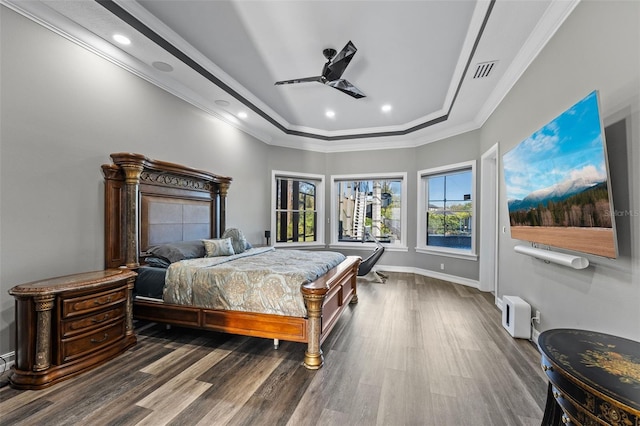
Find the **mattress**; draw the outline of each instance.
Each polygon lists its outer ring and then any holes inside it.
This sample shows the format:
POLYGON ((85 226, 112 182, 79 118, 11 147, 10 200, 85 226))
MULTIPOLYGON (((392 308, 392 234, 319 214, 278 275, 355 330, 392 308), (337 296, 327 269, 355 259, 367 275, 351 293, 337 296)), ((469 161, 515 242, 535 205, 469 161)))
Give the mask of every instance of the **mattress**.
POLYGON ((343 261, 346 257, 339 252, 291 250, 273 250, 273 248, 254 248, 240 255, 211 258, 185 260, 171 264, 167 271, 166 282, 163 294, 163 300, 168 303, 214 309, 272 314, 299 317, 304 317, 307 313, 301 290, 301 285, 315 280, 343 261))

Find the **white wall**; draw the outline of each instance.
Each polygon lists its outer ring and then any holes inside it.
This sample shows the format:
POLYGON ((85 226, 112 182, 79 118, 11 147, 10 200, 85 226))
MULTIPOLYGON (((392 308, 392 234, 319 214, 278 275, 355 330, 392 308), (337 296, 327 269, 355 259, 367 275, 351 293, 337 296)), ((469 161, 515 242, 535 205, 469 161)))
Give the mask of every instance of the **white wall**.
MULTIPOLYGON (((640 72, 640 2, 583 1, 576 8, 483 127, 481 133, 483 151, 499 141, 502 154, 507 151, 593 90, 599 90, 605 126, 626 118, 624 124, 607 128, 608 148, 615 208, 617 215, 620 256, 616 261, 589 256, 591 267, 578 271, 543 262, 514 252, 513 247, 519 242, 504 234, 499 235, 499 297, 505 294, 521 296, 541 312, 540 330, 562 327, 586 328, 640 340, 640 72)), ((500 175, 500 226, 508 226, 504 180, 500 175)))

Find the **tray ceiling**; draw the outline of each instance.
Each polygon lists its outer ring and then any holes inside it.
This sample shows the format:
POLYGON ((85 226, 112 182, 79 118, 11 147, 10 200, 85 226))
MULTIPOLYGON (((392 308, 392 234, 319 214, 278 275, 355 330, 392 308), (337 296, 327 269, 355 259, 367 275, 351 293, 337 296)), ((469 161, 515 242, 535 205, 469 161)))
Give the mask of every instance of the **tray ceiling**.
POLYGON ((269 144, 328 152, 336 151, 416 146, 478 128, 482 125, 576 5, 578 1, 293 1, 192 1, 188 0, 138 1, 30 1, 2 0, 3 4, 14 9, 215 116, 269 144), (350 39, 358 50, 342 76, 367 94, 358 100, 317 82, 275 86, 275 81, 319 75, 326 60, 321 51, 326 48, 341 49, 350 39), (131 44, 122 45, 113 40, 114 33, 129 37, 131 44))

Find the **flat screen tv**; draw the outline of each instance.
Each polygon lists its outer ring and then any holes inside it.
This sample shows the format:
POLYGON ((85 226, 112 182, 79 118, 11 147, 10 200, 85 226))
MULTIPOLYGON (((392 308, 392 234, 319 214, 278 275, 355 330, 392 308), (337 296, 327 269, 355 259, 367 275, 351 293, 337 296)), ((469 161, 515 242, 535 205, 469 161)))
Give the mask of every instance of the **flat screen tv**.
POLYGON ((594 91, 503 155, 503 164, 511 232, 512 238, 609 258, 616 258, 618 253, 606 147, 597 91, 594 91))

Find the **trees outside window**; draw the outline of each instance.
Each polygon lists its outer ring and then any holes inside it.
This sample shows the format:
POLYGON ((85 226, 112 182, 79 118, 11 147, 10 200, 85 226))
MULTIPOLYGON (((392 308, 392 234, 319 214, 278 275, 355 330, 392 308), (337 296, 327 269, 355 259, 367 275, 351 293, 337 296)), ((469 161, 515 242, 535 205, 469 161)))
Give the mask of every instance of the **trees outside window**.
POLYGON ((322 176, 304 175, 296 176, 292 173, 281 175, 274 173, 274 198, 275 206, 274 213, 275 217, 273 222, 275 230, 274 243, 316 243, 322 241, 321 232, 322 228, 318 220, 318 213, 322 204, 321 200, 323 184, 322 176))

